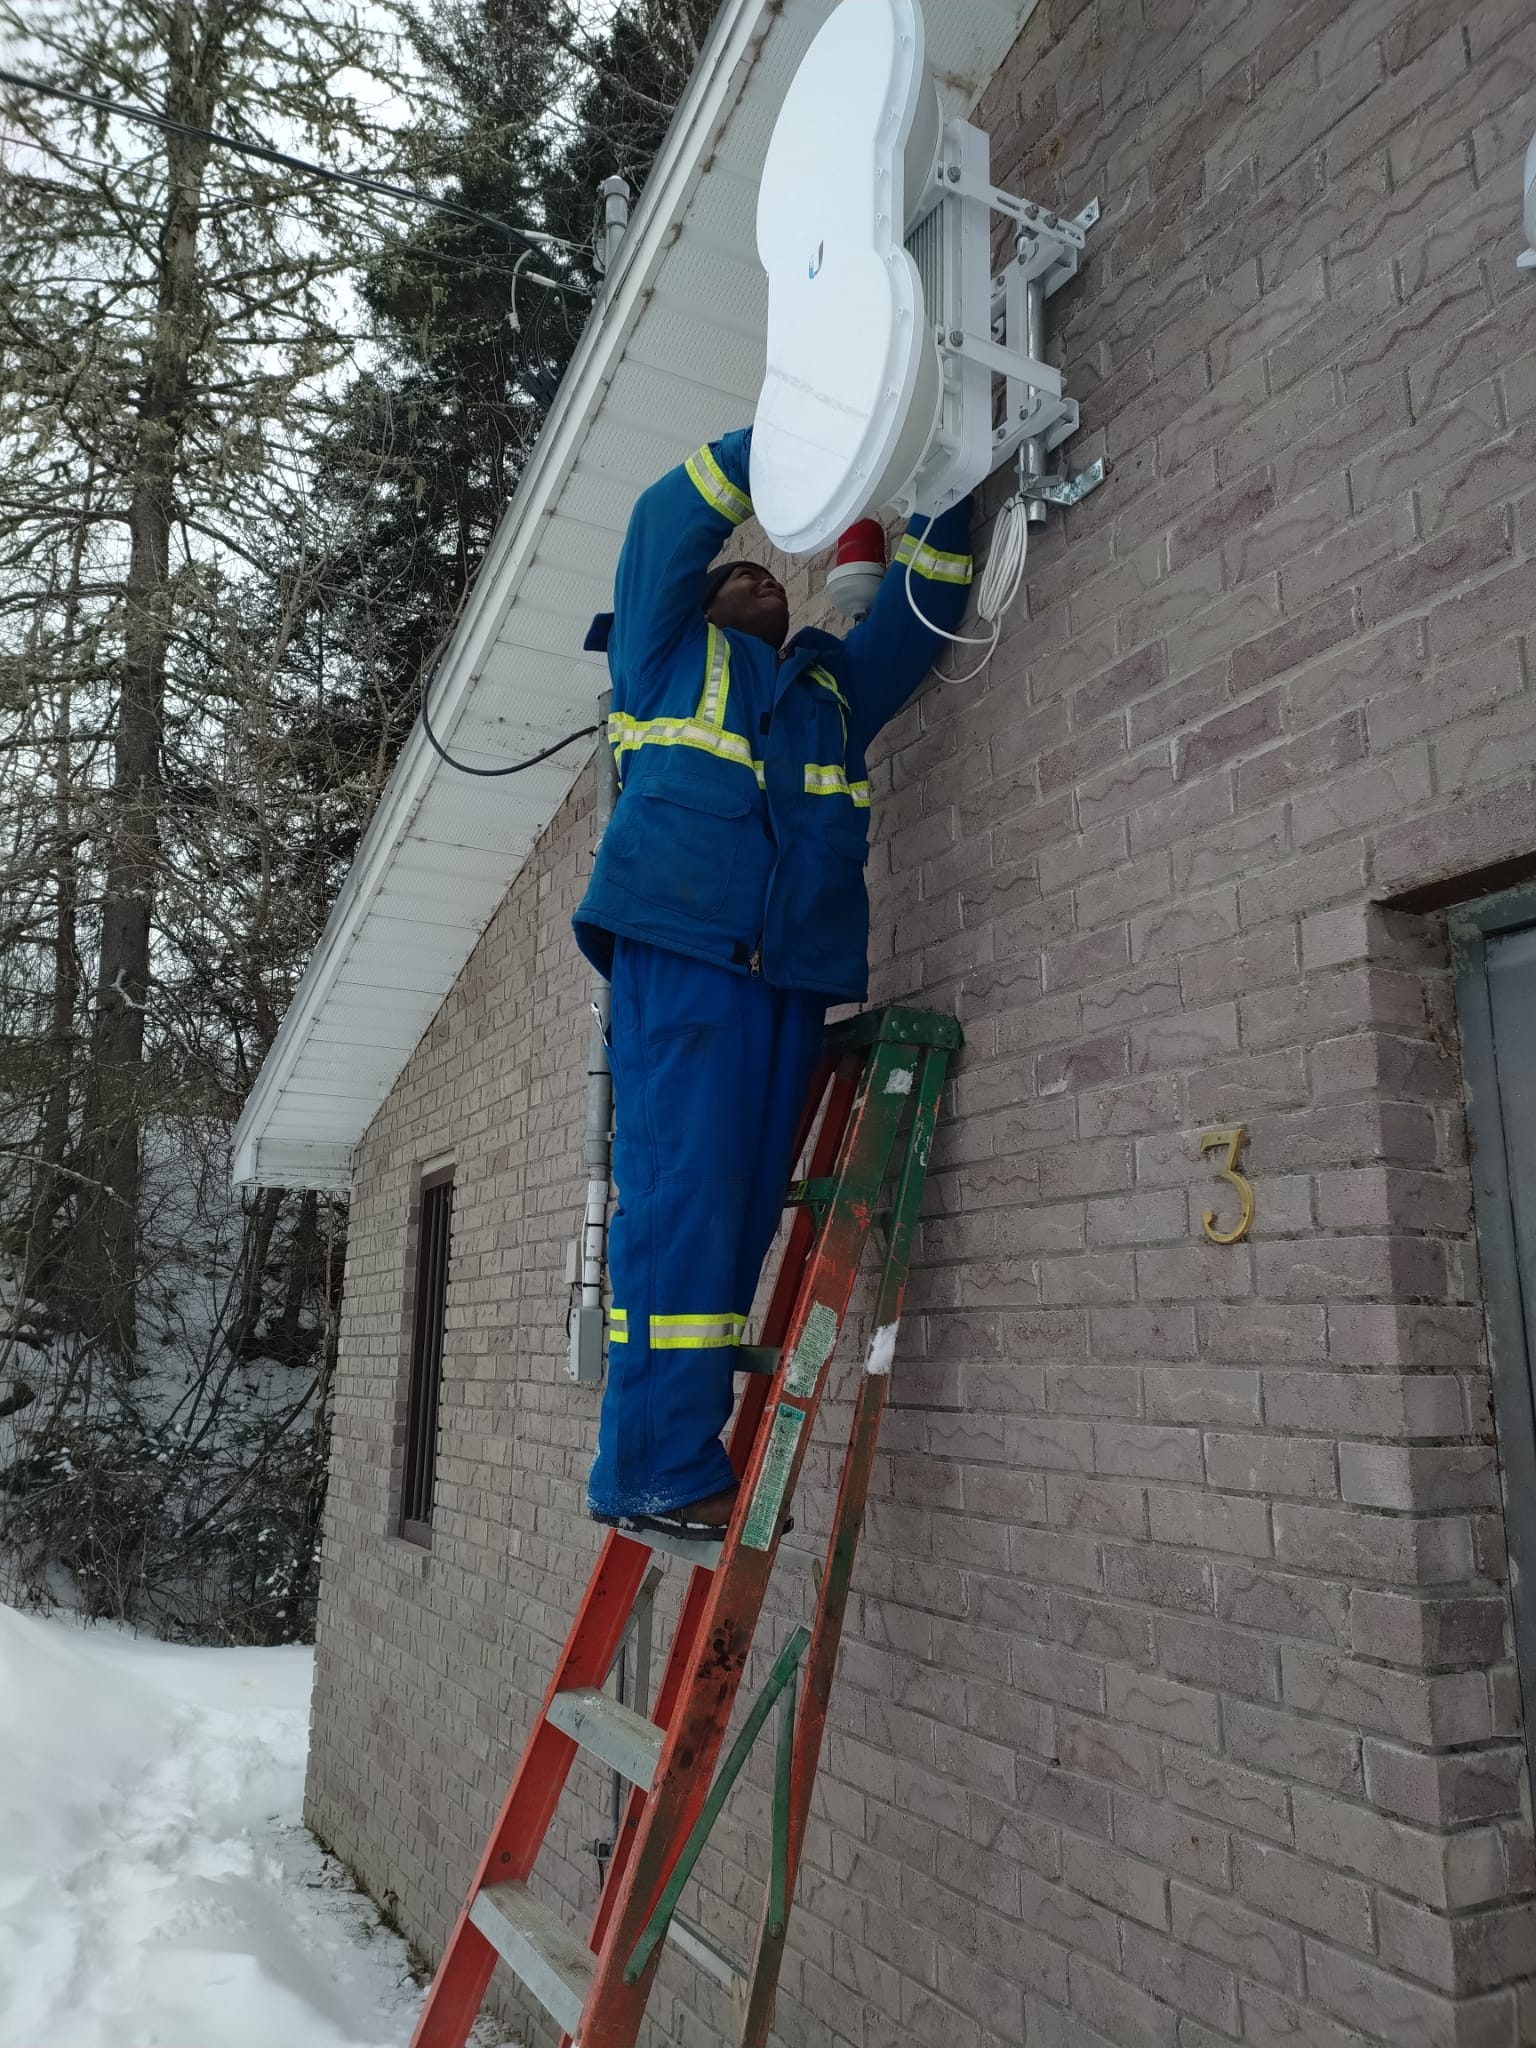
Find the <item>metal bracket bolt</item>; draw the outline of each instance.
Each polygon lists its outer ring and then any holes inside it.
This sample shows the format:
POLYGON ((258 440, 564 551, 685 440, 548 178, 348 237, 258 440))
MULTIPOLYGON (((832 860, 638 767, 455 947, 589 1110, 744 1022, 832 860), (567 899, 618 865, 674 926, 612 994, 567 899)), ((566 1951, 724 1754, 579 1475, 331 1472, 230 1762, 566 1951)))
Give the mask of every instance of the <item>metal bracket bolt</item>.
POLYGON ((1104 481, 1107 473, 1104 461, 1099 459, 1074 476, 1058 471, 1031 478, 1022 484, 1020 495, 1027 500, 1033 499, 1059 508, 1067 508, 1075 505, 1104 481))

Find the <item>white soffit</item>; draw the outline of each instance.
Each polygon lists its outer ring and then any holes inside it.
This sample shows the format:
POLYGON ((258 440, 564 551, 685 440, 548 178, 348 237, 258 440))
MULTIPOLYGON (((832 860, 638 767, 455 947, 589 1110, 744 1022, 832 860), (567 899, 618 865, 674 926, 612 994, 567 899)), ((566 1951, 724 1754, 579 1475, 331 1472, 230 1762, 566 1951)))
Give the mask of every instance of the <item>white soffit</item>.
MULTIPOLYGON (((763 375, 767 292, 755 251, 756 185, 778 109, 802 55, 831 10, 829 0, 726 0, 658 157, 618 259, 518 488, 504 515, 434 681, 434 725, 449 749, 479 767, 523 757, 593 719, 608 677, 603 659, 580 652, 592 614, 609 606, 619 546, 637 493, 700 443, 751 419, 763 375)), ((236 1184, 346 1189, 353 1150, 457 978, 532 847, 591 758, 581 746, 517 777, 488 782, 457 774, 431 753, 418 724, 405 745, 235 1131, 236 1184)), ((1013 44, 1036 0, 927 0, 927 57, 949 113, 968 111, 1013 44)))

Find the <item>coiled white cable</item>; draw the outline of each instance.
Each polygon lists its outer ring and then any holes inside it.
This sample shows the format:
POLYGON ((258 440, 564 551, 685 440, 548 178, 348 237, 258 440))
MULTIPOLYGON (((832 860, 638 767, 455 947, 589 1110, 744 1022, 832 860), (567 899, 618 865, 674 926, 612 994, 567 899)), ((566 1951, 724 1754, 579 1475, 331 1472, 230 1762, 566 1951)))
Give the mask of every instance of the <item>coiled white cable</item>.
MULTIPOLYGON (((1028 527, 1026 503, 1022 493, 1015 493, 999 511, 988 556, 977 586, 977 614, 991 631, 983 636, 960 634, 946 630, 927 617, 917 602, 912 583, 916 547, 904 568, 906 593, 910 609, 929 630, 953 643, 985 647, 986 653, 972 670, 953 675, 940 671, 940 680, 970 681, 987 667, 998 645, 1004 619, 1017 600, 1023 583, 1028 553, 1028 527)), ((931 514, 918 546, 924 545, 933 523, 931 514)))

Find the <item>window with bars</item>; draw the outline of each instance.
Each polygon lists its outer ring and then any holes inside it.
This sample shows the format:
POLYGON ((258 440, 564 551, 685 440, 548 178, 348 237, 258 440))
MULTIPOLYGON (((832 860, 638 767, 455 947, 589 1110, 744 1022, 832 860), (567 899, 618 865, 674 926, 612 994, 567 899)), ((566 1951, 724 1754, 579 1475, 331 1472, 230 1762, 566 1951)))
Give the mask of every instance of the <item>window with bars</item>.
POLYGON ((450 1255, 453 1175, 452 1167, 426 1175, 421 1181, 400 1523, 400 1535, 421 1544, 430 1543, 438 1434, 445 1307, 450 1255))

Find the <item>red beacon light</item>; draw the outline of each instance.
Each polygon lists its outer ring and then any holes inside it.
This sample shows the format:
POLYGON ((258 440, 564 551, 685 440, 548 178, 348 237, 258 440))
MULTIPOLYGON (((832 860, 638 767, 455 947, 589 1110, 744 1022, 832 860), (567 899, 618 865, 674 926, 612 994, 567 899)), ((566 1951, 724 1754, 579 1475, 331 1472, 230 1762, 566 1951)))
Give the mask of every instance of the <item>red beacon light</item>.
POLYGON ((871 518, 858 520, 843 532, 837 542, 835 563, 827 573, 827 589, 839 613, 855 621, 862 620, 873 604, 886 569, 886 537, 881 521, 871 518))

